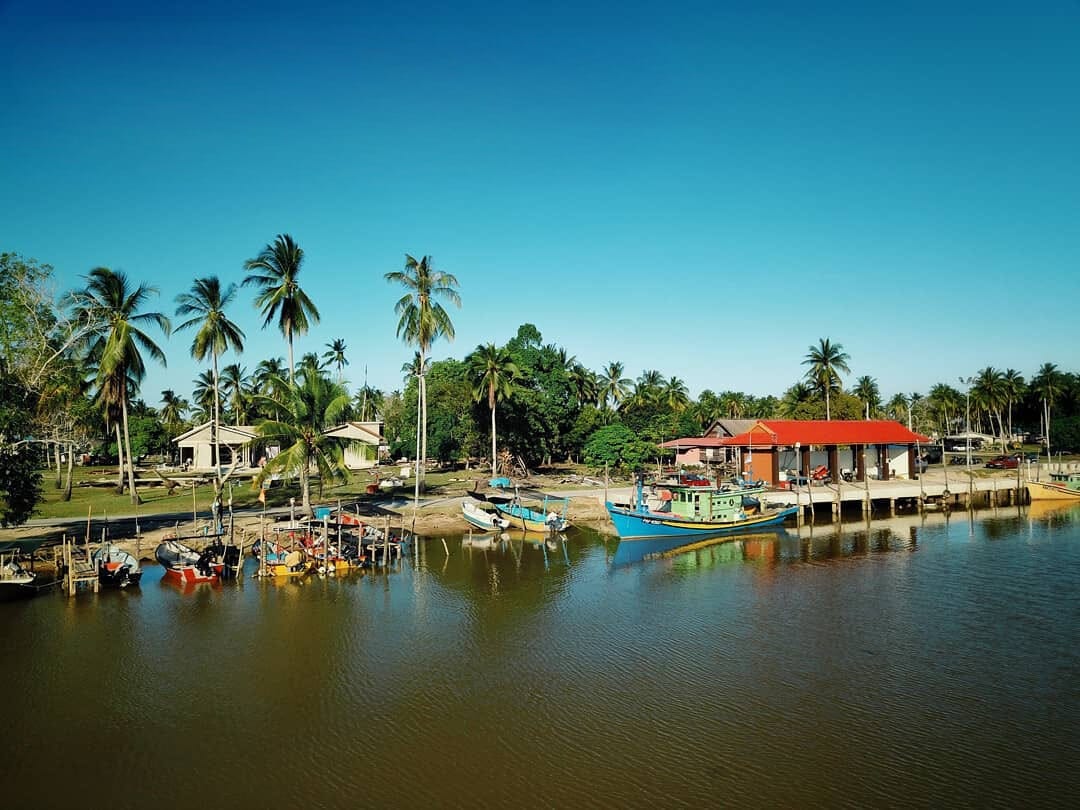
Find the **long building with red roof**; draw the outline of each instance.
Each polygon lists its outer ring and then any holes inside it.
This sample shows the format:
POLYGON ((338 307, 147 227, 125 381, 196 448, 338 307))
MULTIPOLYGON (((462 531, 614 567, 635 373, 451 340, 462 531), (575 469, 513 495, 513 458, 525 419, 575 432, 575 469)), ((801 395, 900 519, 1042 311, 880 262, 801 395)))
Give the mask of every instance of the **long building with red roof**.
POLYGON ((769 420, 756 421, 741 433, 727 436, 718 424, 709 428, 713 435, 680 438, 663 443, 661 447, 675 449, 678 464, 698 464, 709 460, 720 461, 734 458, 742 472, 758 480, 777 483, 788 478, 788 471, 806 477, 815 469, 826 468, 832 479, 837 480, 845 473, 856 480, 864 480, 868 474, 873 478, 915 477, 917 470, 916 456, 920 445, 930 443, 930 438, 912 431, 897 422, 889 420, 834 421, 818 420, 769 420))

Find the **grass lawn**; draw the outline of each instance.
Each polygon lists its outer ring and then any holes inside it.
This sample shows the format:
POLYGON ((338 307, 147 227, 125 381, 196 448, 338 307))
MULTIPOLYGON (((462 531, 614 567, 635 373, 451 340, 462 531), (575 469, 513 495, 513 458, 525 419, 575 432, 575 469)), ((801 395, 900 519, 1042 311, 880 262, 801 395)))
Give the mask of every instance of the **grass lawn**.
MULTIPOLYGON (((89 482, 117 481, 116 467, 76 467, 73 472, 72 498, 66 502, 61 499, 63 490, 55 487, 55 470, 42 470, 44 498, 33 515, 34 519, 65 518, 85 518, 90 510, 95 520, 107 516, 132 515, 137 511, 139 516, 172 513, 190 514, 193 510, 205 517, 210 512, 214 487, 208 483, 198 487, 182 486, 170 494, 165 486, 146 486, 138 489, 143 503, 135 508, 128 494, 117 495, 114 486, 80 486, 89 482)), ((489 470, 432 471, 427 474, 426 498, 449 498, 464 495, 478 481, 483 488, 490 477, 489 470)), ((321 493, 317 479, 312 486, 312 503, 332 504, 339 500, 349 503, 373 498, 366 490, 376 480, 371 470, 352 473, 348 482, 325 488, 321 493)), ((562 480, 572 475, 596 475, 595 471, 577 465, 561 465, 543 471, 523 483, 527 486, 549 490, 581 488, 581 484, 562 480)), ((259 509, 258 490, 254 488, 250 478, 232 480, 233 509, 259 509)), ((299 504, 301 498, 298 483, 292 482, 284 485, 276 484, 267 491, 267 508, 288 507, 291 496, 299 504)), ((409 498, 414 494, 411 477, 396 490, 396 494, 409 498)), ((377 468, 381 478, 389 478, 401 472, 397 465, 377 468)), ((152 473, 141 469, 137 477, 150 478, 152 473)), ((227 504, 229 493, 227 485, 225 497, 227 504)))

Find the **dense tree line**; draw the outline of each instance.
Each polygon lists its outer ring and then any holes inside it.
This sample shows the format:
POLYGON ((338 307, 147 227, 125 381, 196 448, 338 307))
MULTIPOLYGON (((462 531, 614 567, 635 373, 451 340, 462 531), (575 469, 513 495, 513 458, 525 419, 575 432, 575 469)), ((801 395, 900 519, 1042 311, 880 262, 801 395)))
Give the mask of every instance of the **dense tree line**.
MULTIPOLYGON (((192 335, 189 353, 208 367, 194 380, 189 398, 175 388, 161 391, 158 405, 148 404, 141 388, 147 361, 166 363, 163 342, 173 333, 172 321, 156 301, 157 290, 105 267, 91 268, 77 289, 57 293, 50 266, 12 253, 0 254, 0 519, 6 524, 25 522, 41 495, 43 464, 55 470, 55 485, 70 497, 72 461, 79 452, 118 464, 118 488, 137 500, 134 464, 147 456, 170 457, 174 452, 173 438, 194 425, 209 422, 216 438, 220 424, 256 425, 263 440, 283 449, 261 475, 283 472, 298 477, 305 509, 310 503, 309 471, 318 469, 320 486, 344 478, 341 442, 324 437, 324 429, 345 420, 381 420, 392 457, 482 464, 494 474, 511 473, 518 460, 531 468, 564 461, 631 468, 657 458, 658 445, 671 438, 700 435, 718 418, 896 419, 925 434, 945 435, 970 429, 998 436, 1003 446, 1022 430, 1038 435, 1050 450, 1080 450, 1080 376, 1045 362, 1028 381, 1015 369, 982 368, 956 384, 938 383, 924 393, 897 393, 885 402, 876 379, 863 375, 844 387, 850 360, 842 345, 824 337, 804 354, 805 375, 777 397, 706 389, 694 400, 683 380, 649 368, 632 380, 617 360, 594 372, 527 322, 504 345, 480 344, 462 359, 430 360, 434 342, 454 339, 453 318, 444 304, 462 305, 457 277, 436 268, 430 256, 405 258, 404 269, 385 274, 403 293, 395 306, 399 336, 415 353, 402 368, 402 388, 385 392, 365 383, 349 392, 343 374, 350 361, 346 340, 338 337, 294 361, 293 341, 319 323, 319 311, 299 283, 305 254, 293 238, 282 233, 240 266, 246 273, 238 283, 200 277, 175 302, 176 329, 192 335), (254 287, 252 304, 284 339, 287 358, 267 357, 247 366, 241 361, 246 338, 231 315, 244 287, 254 287)), ((218 462, 215 483, 219 488, 229 473, 218 462)), ((422 486, 423 466, 417 464, 417 487, 422 486)))

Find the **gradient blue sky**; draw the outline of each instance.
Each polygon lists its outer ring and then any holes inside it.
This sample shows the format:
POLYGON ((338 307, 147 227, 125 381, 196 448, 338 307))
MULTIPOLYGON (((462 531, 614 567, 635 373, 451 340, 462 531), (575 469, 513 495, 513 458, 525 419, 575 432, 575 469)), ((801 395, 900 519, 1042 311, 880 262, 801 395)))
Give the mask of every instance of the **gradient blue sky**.
MULTIPOLYGON (((154 307, 173 314, 175 297, 203 274, 240 282, 243 262, 282 231, 293 234, 308 254, 300 279, 322 312, 323 322, 296 343, 297 356, 344 337, 351 381, 395 389, 412 351, 395 338, 397 290, 382 279, 411 252, 458 276, 463 302, 454 343, 438 342, 434 357, 461 357, 481 342, 504 342, 526 321, 594 369, 619 359, 633 378, 649 367, 684 379, 695 396, 704 388, 778 394, 803 375, 808 346, 827 336, 850 353, 851 376, 874 375, 883 394, 920 391, 991 365, 1031 374, 1043 361, 1080 371, 1076 326, 1080 293, 1080 4, 1074 1, 956 3, 312 3, 151 3, 0 0, 0 248, 52 263, 61 289, 76 285, 90 268, 103 264, 161 288, 154 307)), ((150 367, 142 395, 155 405, 166 386, 189 396, 198 367, 189 357, 190 332, 164 341, 169 368, 150 367)), ((279 332, 262 330, 249 290, 242 290, 232 313, 248 335, 244 366, 286 351, 279 332)))

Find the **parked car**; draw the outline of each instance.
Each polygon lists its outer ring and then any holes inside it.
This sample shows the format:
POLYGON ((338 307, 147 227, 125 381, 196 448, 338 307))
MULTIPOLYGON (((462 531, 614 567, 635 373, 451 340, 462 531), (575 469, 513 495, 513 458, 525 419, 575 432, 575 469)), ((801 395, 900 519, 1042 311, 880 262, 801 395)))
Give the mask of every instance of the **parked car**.
POLYGON ((1014 455, 1004 455, 993 458, 986 462, 985 467, 992 469, 1016 469, 1019 465, 1019 458, 1014 455))

